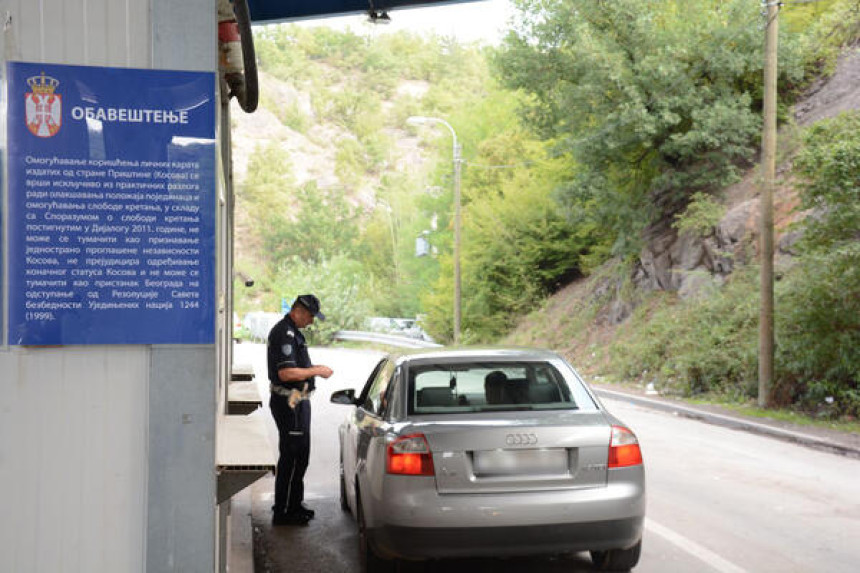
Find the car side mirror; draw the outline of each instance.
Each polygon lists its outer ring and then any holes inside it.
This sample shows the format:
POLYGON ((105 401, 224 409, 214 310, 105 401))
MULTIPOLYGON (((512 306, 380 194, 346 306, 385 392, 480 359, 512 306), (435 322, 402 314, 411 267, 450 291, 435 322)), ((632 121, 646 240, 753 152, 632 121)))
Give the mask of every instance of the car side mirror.
POLYGON ((332 403, 344 405, 356 405, 355 393, 355 389, 346 389, 344 390, 336 391, 331 395, 330 402, 332 403))

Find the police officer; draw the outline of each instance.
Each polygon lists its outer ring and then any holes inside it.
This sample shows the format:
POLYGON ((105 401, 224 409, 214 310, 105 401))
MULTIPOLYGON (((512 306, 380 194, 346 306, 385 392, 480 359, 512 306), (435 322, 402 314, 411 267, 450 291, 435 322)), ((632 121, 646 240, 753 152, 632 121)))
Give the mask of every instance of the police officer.
POLYGON ((311 410, 309 399, 314 389, 314 376, 329 378, 334 371, 326 365, 312 365, 304 336, 300 330, 312 324, 315 318, 325 321, 318 298, 310 293, 298 297, 287 314, 273 327, 269 334, 267 348, 268 375, 270 382, 270 408, 278 429, 279 437, 279 458, 276 471, 273 525, 306 525, 315 513, 303 504, 304 487, 303 480, 309 462, 311 410))

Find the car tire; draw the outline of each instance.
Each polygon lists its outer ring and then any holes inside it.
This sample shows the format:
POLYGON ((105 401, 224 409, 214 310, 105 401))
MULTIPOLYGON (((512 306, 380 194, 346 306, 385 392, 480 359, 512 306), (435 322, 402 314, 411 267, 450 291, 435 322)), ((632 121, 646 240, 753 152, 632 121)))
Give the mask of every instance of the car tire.
POLYGON ((591 551, 590 553, 595 568, 601 571, 628 571, 637 565, 640 557, 642 541, 640 539, 635 545, 627 549, 615 549, 603 551, 591 551))
POLYGON ((367 530, 361 501, 357 491, 356 493, 357 518, 359 533, 359 552, 361 571, 363 573, 394 573, 397 569, 397 565, 394 561, 386 560, 376 554, 368 540, 367 530))
POLYGON ((340 468, 340 493, 339 497, 340 505, 341 509, 346 512, 349 511, 349 507, 347 497, 346 486, 346 482, 344 474, 343 465, 341 461, 340 468))

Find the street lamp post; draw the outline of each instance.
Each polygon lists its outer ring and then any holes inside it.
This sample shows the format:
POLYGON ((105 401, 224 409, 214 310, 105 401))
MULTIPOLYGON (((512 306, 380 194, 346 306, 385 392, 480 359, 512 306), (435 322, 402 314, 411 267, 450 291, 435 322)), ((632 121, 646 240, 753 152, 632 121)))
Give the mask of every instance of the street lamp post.
POLYGON ((456 132, 448 122, 440 118, 419 116, 412 116, 407 119, 407 124, 415 126, 419 125, 442 124, 451 132, 453 143, 452 148, 454 175, 454 250, 453 254, 454 262, 454 343, 458 344, 460 340, 461 310, 461 283, 460 260, 461 226, 461 192, 460 188, 461 172, 461 147, 458 142, 456 132))

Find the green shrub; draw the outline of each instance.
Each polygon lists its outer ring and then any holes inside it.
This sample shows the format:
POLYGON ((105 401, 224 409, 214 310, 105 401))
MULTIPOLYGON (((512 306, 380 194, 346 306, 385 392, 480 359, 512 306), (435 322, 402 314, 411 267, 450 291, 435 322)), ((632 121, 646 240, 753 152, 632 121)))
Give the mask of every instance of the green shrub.
POLYGON ((343 137, 336 141, 335 166, 335 170, 341 180, 348 181, 353 181, 358 180, 366 171, 364 152, 361 145, 355 138, 349 137, 343 137))
POLYGON ((798 244, 801 254, 776 291, 776 358, 778 395, 833 415, 859 415, 858 383, 860 376, 860 243, 858 233, 860 226, 860 113, 853 112, 815 125, 807 133, 806 146, 796 161, 797 172, 804 179, 800 188, 801 206, 809 214, 799 227, 805 233, 798 244), (834 400, 830 403, 820 401, 829 396, 834 400))
POLYGON ((300 133, 305 133, 309 128, 311 124, 311 119, 302 109, 298 102, 293 101, 280 107, 277 112, 278 117, 284 125, 300 133))
POLYGON ((703 393, 713 392, 737 398, 753 396, 757 367, 756 352, 758 307, 757 298, 749 295, 757 291, 756 278, 752 268, 736 272, 730 281, 710 297, 691 300, 681 300, 671 293, 656 294, 639 307, 610 348, 612 376, 654 383, 664 391, 688 396, 703 393))
POLYGON ((803 410, 817 417, 829 418, 850 417, 856 418, 860 417, 860 391, 855 387, 846 387, 839 382, 815 380, 808 383, 804 392, 799 401, 803 410))
POLYGON ((860 378, 860 243, 855 242, 828 253, 802 255, 793 268, 777 286, 775 319, 776 335, 775 361, 776 371, 776 394, 786 400, 798 402, 807 410, 828 412, 833 415, 860 415, 860 394, 857 389, 860 378), (832 404, 821 401, 827 396, 834 398, 832 404))
POLYGON ((851 112, 816 124, 807 132, 806 147, 796 160, 796 170, 806 180, 801 187, 801 209, 810 210, 813 216, 804 221, 804 237, 802 246, 809 252, 821 252, 830 251, 834 248, 858 240, 857 231, 860 227, 860 112, 851 112))
POLYGON ((716 226, 721 219, 725 212, 725 207, 711 196, 702 192, 696 192, 692 197, 685 211, 677 216, 673 225, 680 233, 689 233, 703 237, 712 235, 716 226))

